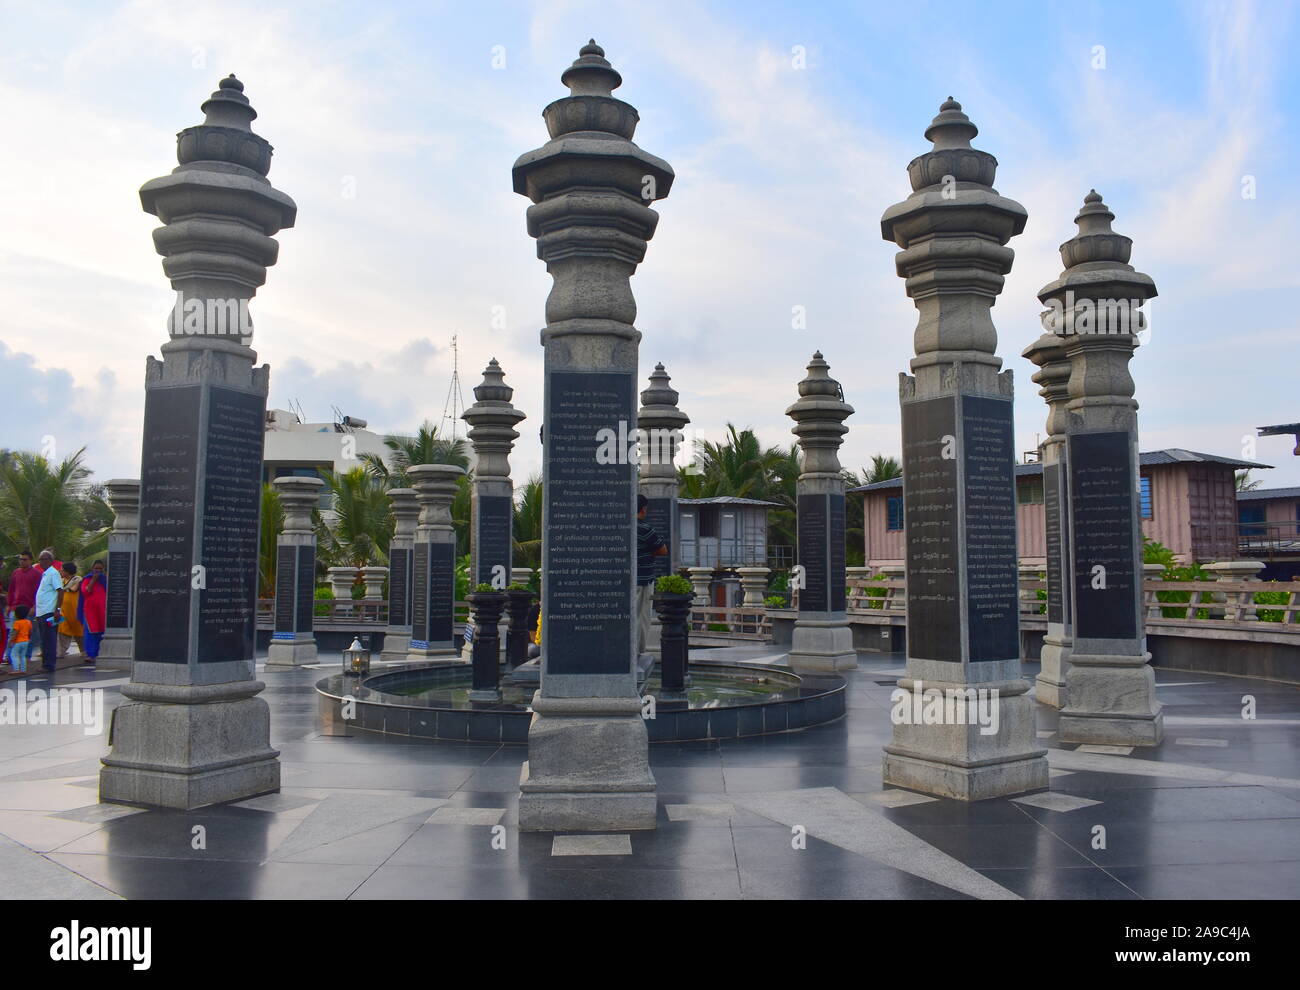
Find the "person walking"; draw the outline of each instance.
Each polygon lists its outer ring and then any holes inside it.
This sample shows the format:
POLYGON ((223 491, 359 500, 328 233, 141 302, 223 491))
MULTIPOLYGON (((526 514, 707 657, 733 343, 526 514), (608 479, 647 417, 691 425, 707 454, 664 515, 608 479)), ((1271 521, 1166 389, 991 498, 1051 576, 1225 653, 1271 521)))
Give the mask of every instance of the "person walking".
POLYGON ((64 593, 62 577, 55 563, 52 551, 47 549, 42 551, 39 560, 42 571, 35 597, 35 615, 34 624, 40 640, 43 669, 52 673, 57 667, 58 626, 62 618, 61 605, 64 593))
POLYGON ((669 549, 657 532, 646 521, 648 502, 646 495, 638 494, 637 507, 637 601, 638 657, 646 652, 646 643, 651 623, 652 599, 655 577, 654 557, 667 556, 669 549))
POLYGON ((101 642, 106 626, 106 609, 107 581, 104 561, 96 560, 92 565, 90 573, 81 581, 80 590, 78 617, 84 628, 84 649, 86 666, 94 666, 97 660, 101 642))
MULTIPOLYGON (((35 596, 42 574, 34 565, 32 552, 28 549, 23 549, 19 556, 19 565, 10 575, 5 605, 11 626, 18 606, 26 606, 30 612, 35 606, 35 596)), ((11 650, 6 650, 6 659, 10 658, 11 650)))
POLYGON ((23 673, 27 672, 27 663, 31 644, 32 624, 28 616, 28 606, 20 605, 15 610, 15 616, 13 624, 12 665, 15 672, 23 673))
POLYGON ((84 629, 79 617, 81 610, 81 591, 82 577, 77 574, 77 564, 67 561, 59 570, 64 583, 64 593, 60 605, 60 612, 62 619, 58 627, 58 655, 60 659, 66 656, 70 642, 75 641, 80 655, 85 657, 84 629))

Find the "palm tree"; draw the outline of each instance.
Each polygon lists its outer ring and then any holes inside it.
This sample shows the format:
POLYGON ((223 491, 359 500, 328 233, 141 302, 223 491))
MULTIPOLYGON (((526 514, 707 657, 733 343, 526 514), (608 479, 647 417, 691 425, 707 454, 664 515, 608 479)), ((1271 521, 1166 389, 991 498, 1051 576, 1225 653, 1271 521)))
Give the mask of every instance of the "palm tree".
POLYGON ((871 484, 902 477, 902 466, 895 458, 878 454, 873 456, 870 472, 864 467, 862 477, 862 484, 871 484))
POLYGON ((55 465, 39 454, 24 451, 6 452, 0 458, 0 555, 8 557, 30 547, 35 553, 46 547, 54 547, 63 560, 83 562, 89 555, 102 552, 107 542, 107 519, 112 518, 101 498, 86 484, 91 472, 83 463, 84 447, 55 465))
POLYGON ((1251 472, 1247 469, 1236 473, 1235 477, 1236 491, 1252 491, 1258 488, 1262 484, 1262 480, 1251 480, 1250 476, 1251 472))
POLYGON ((437 427, 427 419, 421 425, 414 436, 386 435, 383 442, 390 452, 387 463, 377 454, 362 454, 361 458, 367 470, 373 475, 382 479, 385 487, 409 487, 405 472, 410 466, 422 464, 452 464, 469 469, 469 459, 466 449, 466 441, 459 439, 445 439, 437 436, 437 427))
POLYGON ((284 514, 278 491, 273 485, 263 483, 261 495, 261 526, 259 536, 259 598, 273 598, 275 592, 278 544, 278 537, 283 530, 284 514))
POLYGON ((519 490, 514 512, 514 546, 522 565, 534 568, 540 567, 541 559, 543 504, 542 477, 534 473, 519 490))
POLYGON ((333 498, 333 518, 328 525, 319 510, 313 510, 320 557, 325 566, 363 566, 385 563, 394 525, 384 484, 363 466, 344 472, 322 471, 323 479, 333 498))

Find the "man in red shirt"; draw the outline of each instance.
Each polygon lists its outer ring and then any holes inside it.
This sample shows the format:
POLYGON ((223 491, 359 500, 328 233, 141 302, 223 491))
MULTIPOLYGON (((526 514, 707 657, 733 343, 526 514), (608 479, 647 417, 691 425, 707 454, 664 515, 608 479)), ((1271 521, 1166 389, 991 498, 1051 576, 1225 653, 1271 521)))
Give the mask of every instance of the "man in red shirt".
MULTIPOLYGON (((20 566, 11 573, 7 594, 6 609, 7 624, 12 627, 14 609, 18 606, 24 605, 34 612, 36 591, 42 576, 42 570, 34 565, 31 550, 23 550, 20 555, 20 566)), ((8 660, 12 644, 7 644, 5 660, 8 660)))

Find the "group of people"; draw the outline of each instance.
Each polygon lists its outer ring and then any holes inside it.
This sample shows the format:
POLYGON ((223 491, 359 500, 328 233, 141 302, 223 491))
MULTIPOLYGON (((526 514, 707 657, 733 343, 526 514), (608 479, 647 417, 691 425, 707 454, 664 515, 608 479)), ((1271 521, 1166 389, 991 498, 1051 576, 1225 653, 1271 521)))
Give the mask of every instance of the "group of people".
POLYGON ((74 641, 87 666, 95 665, 106 623, 107 581, 104 562, 96 559, 87 575, 79 575, 76 563, 58 561, 53 548, 45 548, 36 559, 29 549, 20 552, 18 564, 5 580, 0 564, 0 617, 0 649, 3 653, 0 671, 6 666, 15 672, 26 672, 35 644, 39 644, 43 670, 52 671, 74 641))

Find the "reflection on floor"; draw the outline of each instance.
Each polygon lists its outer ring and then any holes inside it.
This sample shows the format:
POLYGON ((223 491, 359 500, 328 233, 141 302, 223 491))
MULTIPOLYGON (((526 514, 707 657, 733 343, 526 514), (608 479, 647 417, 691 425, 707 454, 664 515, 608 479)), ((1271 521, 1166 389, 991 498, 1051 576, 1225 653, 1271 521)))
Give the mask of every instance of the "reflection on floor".
MULTIPOLYGON (((1038 734, 1052 765, 1051 792, 969 805, 881 786, 881 748, 891 737, 889 694, 904 662, 900 656, 864 653, 850 678, 849 716, 835 724, 768 738, 651 747, 660 805, 659 828, 645 833, 564 836, 517 832, 517 785, 524 747, 320 735, 312 686, 328 666, 262 673, 284 771, 282 792, 186 814, 97 804, 96 775, 107 737, 76 726, 0 725, 0 897, 91 898, 1116 898, 1291 898, 1300 887, 1300 689, 1282 684, 1156 670, 1169 736, 1156 750, 1058 744, 1056 710, 1038 706, 1038 734), (1257 719, 1241 718, 1242 695, 1254 696, 1257 719)), ((58 671, 58 686, 103 687, 105 716, 121 699, 122 672, 58 671)), ((771 645, 704 651, 710 657, 780 662, 771 645)), ((22 682, 9 679, 0 689, 14 693, 22 682)), ((28 690, 50 684, 31 675, 28 690)))

